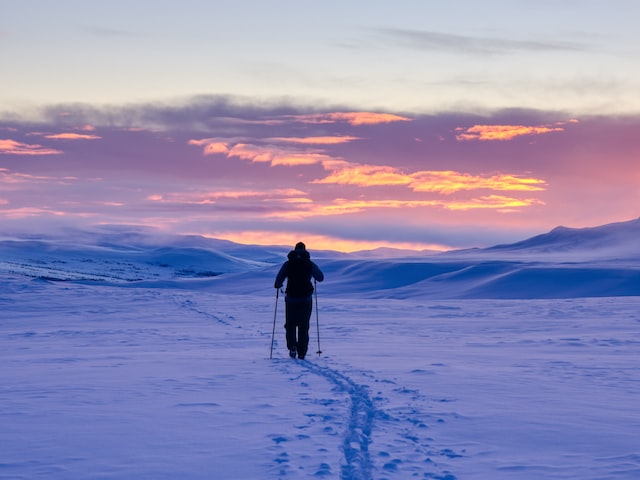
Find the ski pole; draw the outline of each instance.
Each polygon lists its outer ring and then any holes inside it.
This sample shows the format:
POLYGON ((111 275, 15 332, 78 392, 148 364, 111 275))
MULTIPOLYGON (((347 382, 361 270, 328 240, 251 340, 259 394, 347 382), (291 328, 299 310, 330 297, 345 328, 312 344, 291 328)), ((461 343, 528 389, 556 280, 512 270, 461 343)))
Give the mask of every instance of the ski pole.
POLYGON ((314 280, 314 289, 315 297, 316 309, 315 307, 316 313, 317 333, 317 337, 318 349, 316 353, 320 356, 322 352, 320 346, 320 342, 319 321, 318 305, 317 294, 317 283, 315 279, 314 280))
POLYGON ((276 324, 277 310, 279 293, 279 289, 276 289, 276 300, 274 313, 274 317, 272 333, 271 345, 270 354, 270 359, 272 359, 273 347, 274 343, 275 329, 276 324))

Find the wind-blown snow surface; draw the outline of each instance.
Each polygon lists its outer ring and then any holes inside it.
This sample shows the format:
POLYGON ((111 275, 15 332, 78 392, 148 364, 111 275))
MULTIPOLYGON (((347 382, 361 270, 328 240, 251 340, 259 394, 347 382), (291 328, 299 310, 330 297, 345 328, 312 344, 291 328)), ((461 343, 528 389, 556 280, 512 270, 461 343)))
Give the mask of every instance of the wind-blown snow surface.
MULTIPOLYGON (((2 360, 0 371, 0 478, 15 479, 272 479, 334 478, 339 479, 640 479, 640 293, 633 290, 637 264, 633 252, 623 259, 603 258, 600 254, 565 265, 528 254, 519 257, 491 251, 460 252, 445 257, 377 261, 321 252, 313 255, 328 276, 317 288, 322 356, 310 354, 305 361, 288 359, 284 343, 284 304, 280 296, 277 312, 273 278, 287 250, 254 248, 243 259, 241 247, 220 243, 216 252, 196 238, 158 245, 139 242, 66 244, 44 239, 14 240, 1 244, 0 289, 2 360), (496 276, 531 269, 544 260, 544 272, 502 295, 496 276), (612 283, 606 272, 623 271, 630 280, 620 296, 588 296, 598 284, 597 268, 607 289, 612 283), (581 270, 589 279, 588 283, 579 274, 562 299, 543 286, 566 268, 581 270), (513 298, 524 287, 545 295, 513 298), (268 357, 275 317, 274 359, 268 357), (137 281, 127 279, 133 269, 137 281)), ((318 349, 314 312, 310 353, 318 349)))

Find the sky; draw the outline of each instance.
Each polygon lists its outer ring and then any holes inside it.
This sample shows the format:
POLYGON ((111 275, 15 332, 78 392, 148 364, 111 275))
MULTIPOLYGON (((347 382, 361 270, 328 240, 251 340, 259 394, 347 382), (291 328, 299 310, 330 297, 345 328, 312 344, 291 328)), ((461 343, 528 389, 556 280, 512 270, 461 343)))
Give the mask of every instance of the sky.
POLYGON ((0 0, 0 234, 37 233, 120 224, 182 234, 195 234, 247 243, 292 245, 301 239, 311 248, 351 251, 385 246, 437 250, 488 246, 519 240, 560 226, 583 227, 633 219, 640 215, 640 32, 636 26, 640 5, 636 0, 493 0, 326 2, 237 0, 229 1, 87 1, 0 0))

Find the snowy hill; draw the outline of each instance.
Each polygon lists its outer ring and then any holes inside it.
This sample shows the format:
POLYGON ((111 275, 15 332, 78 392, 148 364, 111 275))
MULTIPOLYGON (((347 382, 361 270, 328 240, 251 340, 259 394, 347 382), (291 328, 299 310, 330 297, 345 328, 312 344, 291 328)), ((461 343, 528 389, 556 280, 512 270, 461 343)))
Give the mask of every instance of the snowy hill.
POLYGON ((500 245, 484 250, 488 252, 507 252, 552 255, 556 258, 562 255, 568 256, 569 261, 573 255, 580 258, 601 259, 629 259, 640 260, 640 218, 631 221, 615 223, 597 227, 577 229, 560 226, 545 234, 539 235, 523 241, 508 245, 500 245))
POLYGON ((131 229, 115 231, 111 228, 104 232, 70 232, 64 236, 42 236, 26 238, 6 238, 0 241, 0 273, 54 280, 73 280, 113 282, 160 281, 195 278, 204 278, 265 267, 278 256, 267 249, 246 249, 244 257, 236 256, 238 245, 226 241, 187 236, 159 236, 131 229))
MULTIPOLYGON (((632 221, 582 229, 558 227, 549 232, 514 244, 439 254, 382 250, 375 253, 388 255, 377 258, 373 252, 343 253, 312 250, 312 256, 322 267, 328 280, 318 288, 326 295, 374 298, 428 298, 439 299, 484 298, 560 298, 640 295, 640 218, 632 221)), ((128 227, 108 227, 92 232, 71 232, 63 237, 48 236, 0 239, 0 274, 63 281, 93 281, 131 286, 209 289, 221 293, 271 292, 274 276, 290 248, 240 245, 232 242, 195 236, 158 236, 153 233, 128 227)))
MULTIPOLYGON (((555 228, 552 232, 510 245, 438 254, 406 256, 373 259, 360 257, 356 254, 338 259, 323 256, 321 263, 328 280, 317 288, 327 296, 357 296, 361 298, 385 298, 406 299, 410 298, 455 299, 473 298, 504 299, 568 298, 614 296, 640 296, 640 241, 640 219, 634 221, 584 229, 555 228)), ((269 291, 276 268, 241 273, 234 277, 220 277, 213 286, 218 292, 241 293, 249 289, 253 291, 269 291)))
POLYGON ((239 245, 200 237, 159 237, 133 229, 0 239, 0 339, 3 354, 0 369, 0 477, 10 479, 88 480, 326 479, 337 480, 408 479, 477 480, 601 479, 636 480, 640 477, 640 371, 637 367, 640 317, 640 266, 627 235, 633 224, 596 228, 612 252, 617 244, 630 246, 623 256, 604 258, 591 230, 559 230, 510 246, 445 254, 381 259, 311 250, 324 273, 312 319, 310 354, 303 360, 289 358, 283 327, 285 306, 282 297, 274 299, 273 279, 289 248, 239 245))

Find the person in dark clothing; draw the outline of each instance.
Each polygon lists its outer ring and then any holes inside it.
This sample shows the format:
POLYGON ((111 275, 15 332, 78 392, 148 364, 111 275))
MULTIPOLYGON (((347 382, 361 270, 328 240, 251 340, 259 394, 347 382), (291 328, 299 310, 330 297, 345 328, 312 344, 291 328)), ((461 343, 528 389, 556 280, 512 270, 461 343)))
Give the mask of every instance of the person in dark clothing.
POLYGON ((284 262, 275 279, 274 287, 278 289, 282 288, 285 278, 287 278, 287 285, 285 293, 286 319, 285 323, 287 347, 292 358, 297 357, 304 360, 307 352, 309 340, 309 326, 313 303, 312 296, 314 289, 311 282, 312 278, 320 282, 324 281, 324 274, 315 263, 311 261, 309 253, 303 243, 299 242, 287 256, 288 260, 284 262))

